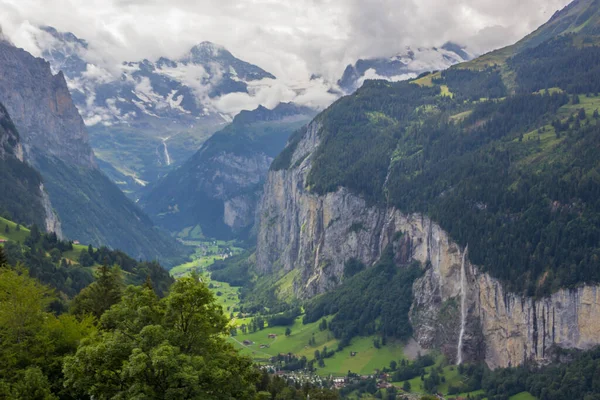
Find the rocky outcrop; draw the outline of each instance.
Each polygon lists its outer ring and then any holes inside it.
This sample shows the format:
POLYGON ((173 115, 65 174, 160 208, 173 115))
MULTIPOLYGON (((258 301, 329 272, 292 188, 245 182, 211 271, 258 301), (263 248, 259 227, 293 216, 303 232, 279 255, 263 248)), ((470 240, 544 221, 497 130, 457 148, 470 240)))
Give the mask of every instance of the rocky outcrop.
POLYGON ((83 121, 72 101, 66 82, 62 73, 53 76, 49 65, 46 61, 32 56, 24 50, 17 48, 6 42, 0 41, 0 100, 6 107, 20 133, 27 161, 35 163, 37 155, 53 156, 69 164, 93 168, 96 164, 83 121))
POLYGON ((59 218, 57 214, 53 208, 49 197, 45 189, 43 184, 41 184, 39 189, 41 194, 42 202, 45 214, 45 228, 47 232, 54 232, 60 240, 64 238, 61 225, 59 218))
MULTIPOLYGON (((34 222, 58 233, 63 232, 67 238, 98 246, 106 246, 123 250, 135 258, 156 259, 160 258, 163 263, 177 262, 178 253, 182 250, 175 240, 154 229, 151 220, 110 181, 98 170, 83 121, 72 101, 63 73, 53 74, 47 62, 11 45, 7 42, 0 42, 0 100, 5 106, 19 132, 24 151, 24 159, 39 171, 41 175, 29 173, 26 179, 21 179, 23 197, 30 193, 35 193, 36 202, 13 202, 12 215, 26 215, 20 219, 34 222), (37 213, 35 220, 26 214, 32 209, 37 213), (59 228, 54 210, 60 218, 63 227, 59 228), (44 190, 40 190, 42 182, 42 177, 44 190)), ((5 198, 11 197, 11 193, 6 193, 5 198)))
POLYGON ((342 281, 345 262, 354 257, 367 265, 374 265, 388 244, 394 246, 396 261, 400 265, 412 260, 420 262, 424 269, 424 275, 414 283, 413 302, 410 315, 416 341, 425 348, 439 348, 453 361, 484 360, 492 368, 518 365, 527 360, 543 362, 549 359, 554 347, 585 349, 600 343, 600 287, 590 286, 560 291, 548 298, 534 299, 506 291, 501 283, 470 263, 467 251, 451 239, 441 227, 427 217, 419 214, 405 214, 394 208, 370 206, 361 198, 343 188, 323 196, 314 195, 307 187, 306 179, 311 166, 313 152, 319 145, 320 123, 313 122, 296 148, 290 163, 294 168, 269 173, 257 215, 258 220, 257 269, 261 274, 271 274, 279 269, 300 271, 294 285, 296 296, 308 298, 332 289, 342 281))

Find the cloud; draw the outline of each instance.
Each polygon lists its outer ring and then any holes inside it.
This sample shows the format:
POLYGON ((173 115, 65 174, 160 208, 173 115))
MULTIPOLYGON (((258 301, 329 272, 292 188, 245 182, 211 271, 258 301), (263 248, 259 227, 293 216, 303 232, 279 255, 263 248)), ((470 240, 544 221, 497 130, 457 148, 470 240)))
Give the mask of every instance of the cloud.
POLYGON ((475 52, 483 52, 514 42, 550 18, 554 11, 566 5, 568 0, 255 0, 0 0, 3 11, 0 20, 5 32, 16 44, 36 54, 36 47, 30 36, 33 25, 46 24, 73 33, 89 41, 91 54, 107 69, 126 60, 152 59, 164 55, 175 59, 199 41, 207 40, 224 45, 237 56, 255 64, 283 79, 306 79, 316 72, 333 81, 339 78, 345 66, 361 57, 390 56, 407 45, 424 47, 438 45, 450 40, 469 45, 475 52))

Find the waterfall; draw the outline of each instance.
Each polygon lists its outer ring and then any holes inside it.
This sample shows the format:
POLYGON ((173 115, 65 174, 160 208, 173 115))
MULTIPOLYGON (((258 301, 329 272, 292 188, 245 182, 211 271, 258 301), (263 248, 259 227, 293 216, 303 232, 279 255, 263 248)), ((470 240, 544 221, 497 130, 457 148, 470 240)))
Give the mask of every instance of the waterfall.
POLYGON ((168 138, 161 138, 163 143, 164 154, 167 166, 169 166, 171 165, 171 161, 170 156, 168 151, 167 142, 170 138, 171 137, 166 137, 168 138))
POLYGON ((461 364, 463 360, 463 356, 462 351, 464 335, 466 324, 467 305, 466 280, 466 257, 468 249, 468 244, 465 249, 462 257, 461 274, 460 282, 461 288, 461 326, 457 350, 457 365, 461 364))

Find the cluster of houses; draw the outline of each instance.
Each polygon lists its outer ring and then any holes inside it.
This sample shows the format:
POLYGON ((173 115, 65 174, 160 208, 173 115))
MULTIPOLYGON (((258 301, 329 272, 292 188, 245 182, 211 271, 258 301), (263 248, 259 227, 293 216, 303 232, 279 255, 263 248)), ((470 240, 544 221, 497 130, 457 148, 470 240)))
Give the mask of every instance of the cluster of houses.
POLYGON ((278 370, 277 366, 271 365, 267 365, 262 367, 262 369, 267 370, 271 374, 273 374, 287 380, 289 384, 290 383, 302 385, 308 383, 318 387, 330 387, 329 381, 320 377, 320 376, 302 371, 288 371, 278 370))

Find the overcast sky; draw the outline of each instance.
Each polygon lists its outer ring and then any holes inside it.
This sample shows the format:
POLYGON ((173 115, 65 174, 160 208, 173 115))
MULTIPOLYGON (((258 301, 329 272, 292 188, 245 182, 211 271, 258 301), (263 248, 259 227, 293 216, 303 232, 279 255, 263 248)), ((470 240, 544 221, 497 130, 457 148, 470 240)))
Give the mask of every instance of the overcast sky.
POLYGON ((315 72, 333 80, 339 78, 345 66, 361 57, 392 56, 407 45, 418 47, 438 46, 450 40, 467 45, 472 51, 480 53, 514 42, 548 20, 556 10, 568 4, 570 0, 1 0, 0 25, 15 44, 35 53, 35 46, 29 35, 33 26, 43 24, 65 31, 70 31, 89 41, 94 52, 108 63, 147 58, 152 59, 161 56, 178 57, 196 43, 207 40, 224 45, 238 57, 258 65, 279 77, 302 79, 315 72))

